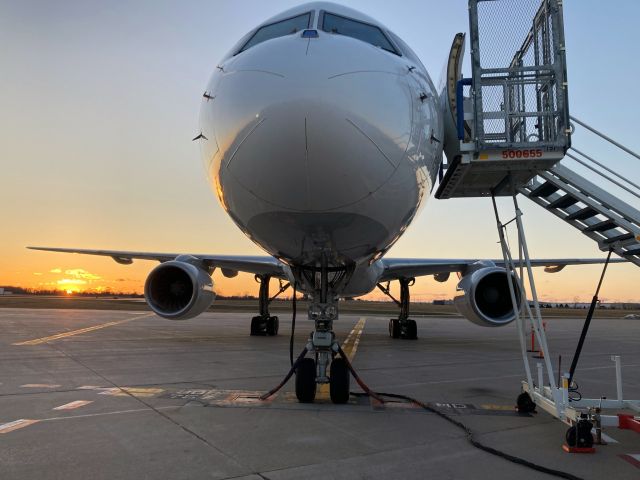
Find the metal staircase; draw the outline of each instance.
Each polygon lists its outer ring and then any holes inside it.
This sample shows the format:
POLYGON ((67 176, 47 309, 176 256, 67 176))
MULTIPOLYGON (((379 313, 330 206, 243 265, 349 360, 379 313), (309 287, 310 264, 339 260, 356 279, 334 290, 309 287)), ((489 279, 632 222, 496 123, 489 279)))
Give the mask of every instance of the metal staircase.
POLYGON ((530 183, 516 189, 522 194, 579 230, 584 234, 597 242, 601 250, 607 251, 611 249, 620 256, 640 266, 640 211, 568 168, 560 164, 548 170, 540 172, 530 183))
MULTIPOLYGON (((621 417, 600 414, 605 409, 628 408, 640 413, 640 400, 624 400, 622 393, 620 357, 616 356, 617 399, 571 397, 571 381, 579 353, 578 349, 570 372, 561 375, 561 385, 557 382, 546 337, 518 196, 522 194, 596 241, 601 250, 609 251, 599 286, 613 252, 640 267, 640 211, 631 205, 640 205, 640 186, 631 180, 640 170, 626 160, 614 169, 611 162, 601 163, 574 146, 575 125, 579 125, 639 160, 639 155, 569 114, 562 4, 561 0, 469 0, 470 37, 472 78, 461 78, 461 64, 464 47, 464 34, 458 34, 454 40, 448 60, 444 87, 440 97, 444 123, 444 150, 449 164, 442 167, 436 198, 491 197, 506 271, 515 281, 507 281, 520 343, 526 379, 522 384, 525 398, 574 428, 588 418, 599 427, 623 425, 621 417), (543 354, 534 379, 528 354, 526 336, 533 330, 543 354), (511 197, 515 216, 503 223, 496 197, 511 197), (517 247, 512 250, 505 234, 509 225, 517 230, 517 247), (518 295, 529 300, 520 303, 518 295)), ((580 342, 584 340, 588 323, 599 300, 595 294, 580 342)))

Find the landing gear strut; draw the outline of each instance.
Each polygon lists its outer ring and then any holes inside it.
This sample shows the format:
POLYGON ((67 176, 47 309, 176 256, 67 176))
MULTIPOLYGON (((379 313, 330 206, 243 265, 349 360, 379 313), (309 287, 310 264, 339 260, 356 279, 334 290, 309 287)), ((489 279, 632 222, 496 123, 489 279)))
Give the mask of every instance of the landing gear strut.
POLYGON ((400 308, 400 313, 398 319, 389 319, 389 335, 394 339, 398 338, 414 340, 417 339, 417 325, 415 320, 409 319, 410 299, 410 293, 409 289, 415 282, 415 278, 399 278, 400 288, 400 301, 393 297, 390 292, 388 282, 386 286, 379 284, 377 286, 380 290, 392 299, 400 308))
POLYGON ((267 275, 256 275, 255 280, 260 283, 259 296, 259 315, 253 317, 251 323, 250 335, 255 336, 274 336, 278 334, 279 326, 279 320, 277 316, 271 316, 269 312, 269 305, 273 300, 287 289, 291 285, 288 283, 284 284, 280 279, 280 287, 277 294, 270 298, 269 295, 269 284, 271 277, 267 275))
POLYGON ((317 384, 329 384, 331 400, 335 403, 346 403, 350 395, 349 391, 350 373, 345 359, 337 355, 340 349, 333 331, 333 321, 338 318, 338 300, 333 292, 334 285, 329 282, 329 272, 335 272, 334 279, 340 276, 344 269, 329 269, 325 259, 319 269, 315 268, 309 270, 313 275, 315 286, 313 295, 309 295, 308 315, 310 320, 314 321, 315 328, 310 336, 305 350, 313 353, 315 358, 302 358, 295 371, 296 377, 296 395, 299 401, 305 403, 314 402, 317 384))

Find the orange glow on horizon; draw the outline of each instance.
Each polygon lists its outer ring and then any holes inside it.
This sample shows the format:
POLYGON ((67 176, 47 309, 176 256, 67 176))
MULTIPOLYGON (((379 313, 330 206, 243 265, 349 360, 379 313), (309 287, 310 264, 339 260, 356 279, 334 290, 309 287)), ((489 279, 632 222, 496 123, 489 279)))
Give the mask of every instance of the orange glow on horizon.
MULTIPOLYGON (((11 286, 35 290, 54 290, 69 295, 84 293, 142 294, 145 279, 150 270, 155 266, 155 262, 137 262, 130 266, 121 266, 102 258, 94 258, 88 257, 79 263, 75 260, 73 264, 62 264, 54 253, 53 260, 57 262, 52 266, 37 272, 18 271, 9 276, 5 270, 0 278, 0 285, 11 286)), ((541 269, 536 272, 539 297, 542 302, 550 302, 589 303, 602 266, 568 266, 563 272, 552 274, 543 273, 541 269)), ((626 281, 637 267, 613 265, 605 280, 600 298, 605 302, 620 302, 635 303, 639 301, 634 283, 626 281)), ((456 276, 452 276, 450 280, 444 283, 437 282, 431 277, 418 278, 411 292, 412 302, 430 302, 434 300, 447 300, 455 297, 456 276)), ((249 296, 256 297, 258 293, 258 285, 255 281, 253 275, 240 273, 236 278, 225 278, 217 270, 213 276, 216 293, 223 296, 249 296)), ((371 300, 388 301, 387 297, 376 290, 361 298, 371 300)), ((391 286, 393 295, 398 295, 397 282, 392 282, 391 286)), ((278 280, 272 280, 271 293, 277 291, 278 280)), ((290 299, 292 291, 288 290, 279 298, 290 299)))

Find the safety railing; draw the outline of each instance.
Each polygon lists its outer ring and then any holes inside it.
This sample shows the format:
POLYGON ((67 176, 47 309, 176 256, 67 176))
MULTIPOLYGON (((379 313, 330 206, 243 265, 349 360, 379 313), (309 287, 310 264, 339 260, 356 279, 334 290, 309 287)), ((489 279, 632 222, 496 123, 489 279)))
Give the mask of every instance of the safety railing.
MULTIPOLYGON (((597 160, 591 155, 586 153, 573 145, 566 156, 570 158, 590 171, 633 196, 640 199, 640 186, 632 180, 633 175, 627 170, 624 174, 619 172, 597 160)), ((629 155, 631 157, 640 160, 640 154, 637 153, 598 130, 575 117, 571 116, 572 126, 572 131, 575 130, 575 124, 579 125, 597 136, 604 141, 629 155)), ((607 162, 611 165, 612 161, 607 162)))
POLYGON ((561 3, 557 0, 470 0, 470 34, 473 80, 474 130, 476 151, 539 148, 549 151, 566 151, 570 144, 569 120, 563 23, 561 3), (520 46, 514 54, 513 48, 514 44, 520 46))

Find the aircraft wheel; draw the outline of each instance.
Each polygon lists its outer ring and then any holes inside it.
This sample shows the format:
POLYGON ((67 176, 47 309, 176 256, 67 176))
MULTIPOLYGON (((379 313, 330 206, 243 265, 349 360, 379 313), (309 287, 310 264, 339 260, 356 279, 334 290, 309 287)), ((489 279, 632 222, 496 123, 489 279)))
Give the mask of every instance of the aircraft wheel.
POLYGON ((263 320, 262 316, 257 315, 259 316, 254 316, 251 321, 250 334, 252 336, 262 336, 265 334, 263 324, 263 320))
POLYGON ((311 403, 314 401, 316 392, 316 370, 315 361, 311 358, 303 358, 298 365, 296 371, 295 388, 297 400, 302 403, 311 403))
POLYGON ((272 316, 267 319, 266 330, 267 335, 272 336, 278 335, 279 325, 279 318, 276 316, 272 316))
POLYGON ((344 359, 342 358, 336 358, 331 362, 330 377, 330 397, 333 403, 338 404, 343 404, 348 402, 350 393, 350 372, 344 359))
POLYGON ((407 318, 405 326, 405 330, 403 338, 412 340, 416 340, 418 338, 417 335, 417 325, 415 321, 416 320, 412 320, 408 319, 407 318))
POLYGON ((398 319, 390 319, 389 322, 389 333, 390 337, 395 339, 400 338, 400 324, 398 319))

